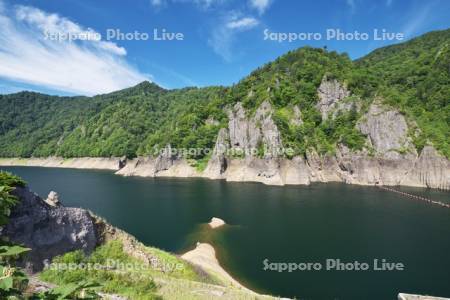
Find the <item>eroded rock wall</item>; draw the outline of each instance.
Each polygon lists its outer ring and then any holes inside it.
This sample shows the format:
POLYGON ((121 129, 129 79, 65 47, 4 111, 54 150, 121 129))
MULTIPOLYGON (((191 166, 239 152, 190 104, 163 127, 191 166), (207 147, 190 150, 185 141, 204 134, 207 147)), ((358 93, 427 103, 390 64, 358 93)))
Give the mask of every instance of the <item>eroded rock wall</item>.
MULTIPOLYGON (((283 144, 280 132, 273 118, 274 110, 268 100, 262 102, 253 114, 247 111, 240 102, 226 110, 228 117, 228 126, 219 130, 214 149, 205 170, 201 172, 181 156, 173 153, 170 144, 156 157, 140 157, 130 160, 114 158, 85 158, 66 160, 52 158, 23 160, 17 159, 0 159, 0 165, 34 165, 58 167, 107 168, 118 170, 116 174, 127 176, 166 177, 201 177, 231 181, 252 181, 272 185, 297 184, 308 184, 312 182, 343 182, 351 184, 372 185, 402 185, 433 188, 450 189, 450 162, 429 145, 418 153, 410 139, 407 119, 400 112, 383 104, 381 99, 376 99, 366 110, 365 114, 359 120, 356 127, 367 138, 364 150, 354 151, 339 143, 334 154, 319 155, 315 149, 308 149, 305 155, 286 159, 282 152, 283 144)), ((324 77, 318 91, 319 100, 317 106, 323 119, 334 118, 338 113, 352 110, 361 111, 361 105, 339 81, 324 77)), ((291 124, 302 125, 302 112, 294 105, 291 124)))
POLYGON ((52 206, 48 204, 36 194, 31 192, 27 187, 17 187, 13 192, 20 200, 19 204, 12 210, 9 222, 6 226, 1 229, 1 236, 16 244, 20 244, 32 249, 24 258, 24 266, 31 271, 38 271, 43 268, 45 259, 50 261, 53 257, 75 250, 82 250, 86 253, 93 251, 97 244, 98 240, 96 233, 95 224, 94 220, 88 211, 80 208, 69 208, 61 206, 52 206))

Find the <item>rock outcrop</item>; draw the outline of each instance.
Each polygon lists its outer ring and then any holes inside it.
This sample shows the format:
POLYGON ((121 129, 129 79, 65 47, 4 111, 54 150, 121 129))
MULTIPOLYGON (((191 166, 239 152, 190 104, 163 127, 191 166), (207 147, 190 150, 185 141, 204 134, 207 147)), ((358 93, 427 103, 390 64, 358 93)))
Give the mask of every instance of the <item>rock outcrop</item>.
POLYGON ((261 146, 266 149, 264 149, 264 158, 274 158, 279 156, 278 152, 283 146, 281 140, 281 134, 278 129, 273 119, 272 120, 273 109, 270 103, 266 99, 260 106, 256 111, 255 115, 252 121, 256 126, 257 130, 255 133, 249 132, 257 139, 255 147, 261 146))
POLYGON ((321 113, 323 120, 326 120, 331 112, 335 110, 340 103, 342 103, 342 100, 349 96, 350 96, 350 92, 338 81, 335 79, 329 79, 325 76, 322 81, 318 89, 319 102, 317 104, 317 108, 321 113))
POLYGON ((55 191, 51 191, 48 196, 45 202, 51 206, 53 206, 55 207, 60 205, 59 196, 55 191))
POLYGON ((248 155, 254 156, 255 152, 259 149, 264 148, 266 149, 265 154, 266 158, 276 157, 278 149, 282 148, 281 135, 277 127, 272 118, 273 110, 271 105, 268 101, 264 101, 258 108, 252 118, 248 117, 246 112, 241 103, 239 102, 230 110, 228 112, 229 124, 228 122, 229 139, 232 148, 236 148, 241 149, 248 155))
POLYGON ((128 160, 127 164, 121 169, 116 172, 116 174, 126 176, 158 177, 199 177, 200 173, 185 160, 180 158, 180 156, 172 149, 170 145, 167 145, 156 158, 152 157, 139 157, 134 159, 128 160))
POLYGON ((247 157, 243 159, 232 159, 229 161, 227 170, 225 173, 225 177, 227 181, 239 182, 243 181, 254 182, 259 182, 270 185, 283 185, 284 183, 281 174, 280 163, 280 159, 268 159, 253 157, 247 157))
POLYGON ((247 119, 246 113, 242 105, 239 101, 232 109, 228 111, 228 117, 229 121, 228 123, 229 135, 231 147, 235 148, 248 149, 256 146, 256 140, 254 136, 256 134, 256 126, 251 122, 247 119))
POLYGON ((208 224, 212 229, 214 229, 225 225, 226 224, 225 221, 219 218, 215 217, 214 216, 208 224))
POLYGON ((430 188, 437 188, 446 190, 450 190, 450 161, 441 155, 431 146, 425 146, 422 151, 419 157, 416 161, 412 169, 408 174, 401 182, 402 185, 413 185, 422 186, 430 188))
MULTIPOLYGON (((269 101, 263 101, 253 115, 246 111, 240 101, 226 111, 228 115, 228 127, 219 130, 214 149, 205 170, 201 172, 179 154, 173 152, 170 144, 156 157, 139 157, 134 159, 92 158, 94 163, 89 163, 89 158, 73 159, 68 162, 61 159, 51 158, 46 160, 0 159, 0 165, 36 165, 38 160, 40 166, 73 167, 85 168, 104 166, 108 167, 119 166, 117 174, 127 176, 168 177, 201 177, 231 181, 246 181, 259 182, 270 185, 301 184, 309 184, 313 182, 343 182, 351 184, 372 185, 402 185, 433 188, 450 189, 450 161, 441 155, 431 145, 425 146, 419 154, 410 137, 408 124, 405 117, 398 111, 382 104, 381 99, 376 99, 357 123, 356 127, 366 138, 366 146, 360 151, 351 150, 343 144, 338 144, 335 154, 319 155, 315 149, 308 149, 305 155, 287 159, 284 155, 281 134, 273 118, 274 110, 269 101)), ((344 85, 335 80, 324 77, 318 91, 319 101, 316 107, 320 110, 323 119, 334 118, 338 113, 352 109, 361 110, 344 85)), ((302 113, 298 107, 294 105, 291 123, 295 127, 302 124, 302 113)))
POLYGON ((304 158, 299 156, 295 156, 292 160, 287 160, 285 159, 281 160, 280 167, 281 178, 283 183, 289 185, 295 185, 297 184, 306 185, 310 184, 311 180, 311 176, 310 169, 307 164, 304 158))
POLYGON ((376 154, 381 157, 389 159, 397 159, 402 157, 402 153, 410 153, 417 156, 416 151, 408 135, 408 126, 404 116, 397 111, 383 106, 379 103, 373 103, 370 107, 368 112, 358 124, 358 129, 364 134, 368 136, 370 143, 376 151, 376 154))
POLYGON ((302 114, 300 109, 296 104, 293 108, 293 117, 290 121, 292 125, 299 126, 303 124, 302 114))
POLYGON ((204 172, 203 171, 203 176, 208 178, 215 179, 223 179, 226 170, 228 166, 227 159, 227 151, 230 149, 228 129, 223 128, 219 130, 218 135, 212 155, 204 172))
POLYGON ((25 266, 29 271, 37 271, 43 268, 44 262, 64 253, 80 249, 87 253, 93 251, 98 242, 94 220, 88 211, 78 208, 69 208, 61 206, 52 206, 48 204, 37 195, 33 193, 26 187, 17 187, 12 193, 20 199, 19 204, 12 210, 8 224, 1 231, 1 236, 8 239, 14 243, 21 244, 32 249, 24 258, 25 266))

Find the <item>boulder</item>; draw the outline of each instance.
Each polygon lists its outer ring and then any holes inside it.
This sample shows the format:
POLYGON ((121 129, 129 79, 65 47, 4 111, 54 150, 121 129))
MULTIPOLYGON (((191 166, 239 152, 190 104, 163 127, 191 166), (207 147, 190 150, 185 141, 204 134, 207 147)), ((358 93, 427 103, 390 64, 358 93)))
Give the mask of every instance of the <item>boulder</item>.
POLYGON ((55 191, 51 191, 48 196, 45 202, 51 206, 53 206, 55 207, 60 205, 59 196, 55 191))
POLYGON ((219 218, 215 217, 214 216, 208 224, 212 229, 214 229, 222 226, 226 224, 225 221, 219 218))
POLYGON ((19 204, 14 207, 11 213, 9 223, 1 230, 1 236, 16 244, 20 244, 32 249, 24 258, 22 263, 24 267, 31 271, 38 271, 42 269, 46 260, 50 261, 54 257, 75 250, 82 250, 87 254, 93 251, 97 244, 97 238, 94 220, 88 211, 80 208, 69 208, 61 206, 54 206, 50 205, 26 187, 17 187, 12 193, 20 199, 19 204))

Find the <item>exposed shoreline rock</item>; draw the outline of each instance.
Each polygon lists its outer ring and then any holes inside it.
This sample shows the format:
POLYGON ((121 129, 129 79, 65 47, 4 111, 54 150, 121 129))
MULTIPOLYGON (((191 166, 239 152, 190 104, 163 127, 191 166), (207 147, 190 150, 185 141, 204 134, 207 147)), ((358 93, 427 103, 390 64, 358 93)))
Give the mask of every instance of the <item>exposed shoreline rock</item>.
MULTIPOLYGON (((183 158, 172 153, 171 145, 167 145, 158 157, 138 157, 133 159, 119 158, 79 158, 65 159, 56 157, 23 159, 17 158, 0 158, 0 166, 31 166, 114 170, 118 175, 129 176, 156 177, 199 177, 237 182, 258 182, 269 185, 307 185, 313 182, 342 182, 350 184, 367 185, 408 186, 450 190, 450 161, 441 155, 430 145, 425 146, 419 154, 416 150, 408 133, 409 129, 405 117, 399 112, 382 104, 379 98, 370 105, 367 111, 359 120, 356 126, 366 138, 366 146, 360 151, 351 150, 341 143, 337 145, 335 154, 320 155, 313 149, 307 149, 305 156, 299 156, 289 159, 278 153, 278 149, 282 149, 281 134, 272 118, 274 111, 270 103, 264 100, 252 117, 248 115, 240 102, 227 111, 229 120, 227 128, 220 128, 211 157, 204 171, 199 171, 183 158), (245 151, 243 156, 233 155, 234 151, 245 151), (264 153, 253 153, 264 147, 264 153)), ((324 118, 338 111, 353 109, 343 99, 350 95, 343 85, 336 81, 324 78, 319 92, 320 100, 318 104, 324 118)), ((298 110, 296 119, 302 115, 298 110)))
POLYGON ((214 216, 208 224, 212 229, 214 229, 225 225, 226 224, 225 221, 219 218, 215 217, 214 216))
MULTIPOLYGON (((335 156, 321 156, 314 151, 307 153, 306 158, 298 156, 292 159, 278 158, 268 159, 253 157, 229 159, 224 156, 212 157, 204 172, 199 172, 185 160, 177 158, 169 169, 155 172, 155 158, 147 157, 141 157, 127 161, 126 165, 121 169, 113 169, 117 175, 128 176, 153 177, 202 178, 226 180, 230 182, 256 182, 274 186, 293 185, 308 185, 314 182, 340 182, 350 184, 365 185, 407 186, 450 190, 450 161, 441 155, 431 146, 425 146, 419 155, 407 155, 396 159, 392 159, 374 156, 364 151, 352 152, 343 145, 339 145, 335 156)), ((27 159, 10 159, 0 158, 0 166, 31 166, 65 168, 75 168, 72 163, 70 167, 65 164, 48 164, 48 159, 32 159, 30 164, 27 159)), ((85 157, 84 163, 75 167, 79 169, 92 169, 86 161, 90 159, 85 157)), ((96 158, 92 158, 96 162, 96 158)))
POLYGON ((48 157, 44 158, 0 158, 0 165, 5 166, 22 166, 45 167, 65 168, 84 169, 114 170, 116 171, 122 168, 126 162, 122 158, 90 157, 71 158, 53 157, 48 157))

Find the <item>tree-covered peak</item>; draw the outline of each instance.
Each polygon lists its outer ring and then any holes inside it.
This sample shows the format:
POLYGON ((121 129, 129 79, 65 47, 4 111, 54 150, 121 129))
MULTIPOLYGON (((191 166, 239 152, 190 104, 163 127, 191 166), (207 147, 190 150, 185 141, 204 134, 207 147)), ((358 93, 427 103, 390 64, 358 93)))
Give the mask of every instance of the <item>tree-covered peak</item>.
POLYGON ((403 55, 404 58, 417 58, 422 54, 427 54, 424 52, 432 52, 441 48, 449 45, 450 39, 450 29, 433 31, 412 39, 403 43, 388 46, 376 49, 367 55, 357 60, 357 63, 367 66, 383 62, 387 66, 392 59, 399 55, 403 55))
POLYGON ((277 107, 281 107, 291 104, 300 105, 301 108, 307 108, 317 101, 317 89, 325 75, 330 78, 336 78, 342 81, 347 81, 353 63, 346 53, 340 54, 334 51, 330 51, 320 48, 303 47, 298 49, 291 51, 281 56, 259 68, 243 79, 237 84, 231 87, 231 97, 234 102, 241 101, 246 108, 253 110, 264 101, 268 100, 277 107))
POLYGON ((141 96, 156 95, 168 91, 163 88, 152 82, 146 80, 134 86, 117 91, 107 94, 95 96, 98 97, 107 98, 111 98, 137 96, 141 96))
POLYGON ((133 89, 140 90, 148 92, 154 92, 166 90, 155 83, 146 80, 130 88, 133 89))
POLYGON ((416 130, 412 134, 418 150, 426 144, 431 144, 450 158, 448 135, 449 130, 450 60, 450 30, 433 32, 404 43, 380 49, 354 62, 344 53, 339 53, 322 48, 303 47, 289 52, 262 66, 237 83, 229 87, 186 88, 166 90, 147 80, 132 87, 108 94, 91 97, 57 97, 29 92, 0 96, 0 156, 123 156, 149 155, 156 149, 170 144, 175 148, 213 148, 218 130, 227 126, 227 109, 241 102, 247 114, 252 115, 265 100, 272 104, 274 120, 283 135, 283 144, 304 153, 310 146, 321 152, 333 151, 337 143, 345 143, 351 148, 359 149, 364 141, 355 129, 355 124, 364 112, 360 111, 334 119, 323 120, 317 108, 319 87, 325 79, 332 81, 337 80, 341 86, 347 90, 351 101, 359 101, 358 107, 367 107, 377 97, 404 114, 416 130), (301 110, 302 124, 292 124, 291 119, 295 110, 301 110))

